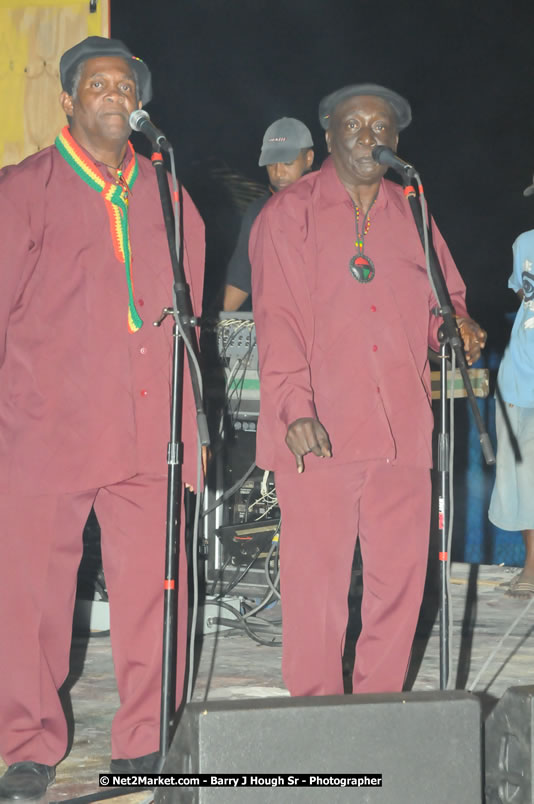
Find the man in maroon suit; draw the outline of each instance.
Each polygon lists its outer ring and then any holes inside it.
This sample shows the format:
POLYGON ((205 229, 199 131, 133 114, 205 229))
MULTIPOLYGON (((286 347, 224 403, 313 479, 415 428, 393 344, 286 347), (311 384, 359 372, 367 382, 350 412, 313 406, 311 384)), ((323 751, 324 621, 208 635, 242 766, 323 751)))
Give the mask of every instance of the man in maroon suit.
MULTIPOLYGON (((151 771, 158 763, 167 457, 170 411, 171 320, 157 330, 152 324, 172 299, 172 271, 154 170, 148 160, 136 154, 130 143, 129 113, 151 100, 150 70, 119 41, 90 37, 66 52, 61 59, 62 105, 69 122, 52 146, 0 172, 0 667, 0 751, 9 768, 0 782, 0 799, 38 798, 55 776, 55 767, 67 749, 67 725, 57 692, 67 677, 77 570, 82 551, 82 530, 92 505, 101 525, 103 562, 110 602, 111 636, 120 703, 112 728, 112 768, 117 771, 151 771)), ((188 195, 184 192, 185 267, 196 313, 201 309, 204 243, 203 223, 188 195)), ((195 483, 196 434, 192 397, 187 380, 184 404, 184 482, 195 483)), ((183 681, 187 622, 186 564, 182 561, 179 596, 178 685, 183 681)))
MULTIPOLYGON (((352 691, 364 693, 402 690, 424 586, 429 534, 432 413, 427 347, 438 348, 437 335, 440 319, 433 314, 436 304, 427 277, 423 250, 403 188, 384 179, 386 169, 372 158, 373 147, 383 145, 396 150, 399 132, 411 122, 411 111, 407 100, 387 88, 369 84, 344 87, 321 101, 319 113, 330 155, 319 171, 307 175, 268 202, 251 233, 252 286, 260 366, 261 404, 257 438, 257 464, 273 470, 282 515, 281 564, 284 681, 292 695, 342 694, 342 657, 348 614, 347 599, 356 538, 360 539, 363 567, 362 631, 356 647, 352 691)), ((434 243, 459 320, 469 363, 477 360, 486 335, 466 314, 464 285, 443 239, 433 223, 434 243)))

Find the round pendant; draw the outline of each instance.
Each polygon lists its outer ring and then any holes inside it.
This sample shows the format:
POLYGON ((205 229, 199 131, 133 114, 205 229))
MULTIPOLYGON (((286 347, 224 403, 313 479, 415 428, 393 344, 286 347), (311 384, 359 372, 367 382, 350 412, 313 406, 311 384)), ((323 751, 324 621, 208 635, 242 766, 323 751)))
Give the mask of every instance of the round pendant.
POLYGON ((361 283, 368 283, 375 277, 375 269, 372 261, 363 254, 353 256, 349 263, 349 268, 354 278, 361 283))

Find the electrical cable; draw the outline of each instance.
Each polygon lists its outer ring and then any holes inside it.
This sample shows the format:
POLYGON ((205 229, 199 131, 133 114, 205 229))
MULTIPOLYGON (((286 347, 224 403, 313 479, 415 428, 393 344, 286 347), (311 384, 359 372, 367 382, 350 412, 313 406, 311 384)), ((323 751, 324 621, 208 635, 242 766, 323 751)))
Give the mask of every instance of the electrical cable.
POLYGON ((215 501, 212 506, 202 512, 201 517, 203 518, 220 506, 224 502, 233 496, 243 485, 256 467, 256 463, 254 461, 242 476, 232 486, 219 497, 215 501))
MULTIPOLYGON (((275 642, 275 636, 279 635, 277 632, 273 637, 273 639, 268 641, 258 636, 251 628, 245 617, 233 607, 223 601, 218 601, 217 605, 218 605, 230 611, 235 616, 239 623, 244 629, 246 632, 252 639, 260 644, 273 647, 276 646, 281 646, 282 642, 275 642)), ((217 624, 223 624, 222 618, 213 618, 213 622, 217 624)), ((233 627, 238 627, 234 625, 233 627)))
POLYGON ((266 593, 259 603, 252 609, 248 612, 247 612, 242 616, 246 619, 254 615, 258 612, 265 608, 270 601, 273 596, 272 590, 268 589, 266 593))
MULTIPOLYGON (((200 516, 200 507, 202 471, 202 446, 200 438, 200 431, 198 431, 197 442, 197 470, 196 495, 193 530, 192 549, 193 603, 188 655, 189 655, 188 680, 186 695, 186 702, 191 701, 194 672, 194 644, 198 611, 198 539, 200 516)), ((174 321, 189 355, 189 364, 192 382, 194 373, 198 385, 201 407, 203 398, 203 384, 202 375, 195 348, 190 337, 190 331, 184 329, 177 305, 177 300, 175 284, 173 282, 173 317, 174 321)), ((180 234, 180 225, 179 190, 175 167, 174 150, 170 146, 169 153, 171 168, 171 178, 173 190, 173 199, 175 239, 176 253, 180 254, 181 245, 180 234)), ((181 559, 187 561, 187 553, 181 559)), ((197 429, 198 427, 198 410, 197 412, 197 429)), ((185 510, 182 506, 182 515, 185 510)))
POLYGON ((426 263, 426 268, 429 281, 436 302, 439 298, 437 293, 430 266, 430 252, 429 237, 427 213, 423 186, 421 178, 417 171, 414 171, 414 175, 417 181, 419 193, 418 197, 421 208, 425 259, 426 263))
POLYGON ((226 381, 226 408, 233 421, 237 420, 240 410, 246 377, 246 373, 249 367, 251 357, 252 357, 256 341, 251 339, 250 343, 245 354, 237 359, 226 381), (237 381, 232 383, 234 375, 237 375, 240 370, 242 375, 237 381))
POLYGON ((259 521, 267 516, 268 512, 269 514, 273 508, 278 507, 278 501, 275 492, 268 492, 263 494, 249 505, 246 512, 251 512, 253 508, 265 502, 267 506, 266 510, 257 517, 254 521, 259 521))
MULTIPOLYGON (((450 622, 454 623, 452 596, 450 586, 451 564, 450 560, 452 545, 452 539, 454 515, 454 480, 455 404, 454 390, 456 375, 456 353, 452 349, 451 354, 450 389, 449 409, 449 430, 450 434, 449 445, 449 513, 447 537, 447 554, 448 558, 446 576, 446 595, 448 603, 449 618, 450 622)), ((448 630, 448 668, 447 689, 455 689, 452 671, 453 639, 453 630, 451 626, 448 630)))
POLYGON ((271 558, 276 550, 277 558, 280 552, 277 550, 278 544, 277 536, 280 529, 280 522, 277 532, 273 538, 273 542, 265 561, 265 573, 267 581, 269 587, 279 600, 281 597, 279 588, 280 572, 278 565, 274 581, 271 577, 270 570, 270 566, 271 558))
MULTIPOLYGON (((203 383, 201 369, 197 358, 196 351, 191 341, 188 331, 185 331, 177 308, 176 291, 173 282, 173 317, 182 339, 191 359, 189 365, 193 367, 193 370, 197 380, 201 399, 203 398, 203 383)), ((176 250, 179 255, 181 243, 180 244, 179 208, 178 203, 179 191, 175 168, 174 152, 171 146, 169 152, 171 167, 171 175, 173 190, 173 201, 175 224, 175 236, 176 250)))
MULTIPOLYGON (((197 439, 197 481, 192 544, 192 564, 193 586, 193 603, 189 639, 188 654, 189 658, 187 692, 186 693, 186 702, 191 701, 192 695, 194 672, 195 648, 195 641, 199 602, 198 577, 198 544, 200 517, 200 506, 201 494, 200 489, 202 474, 202 449, 200 441, 200 436, 197 439)), ((186 554, 182 560, 186 559, 186 554)))
POLYGON ((468 689, 469 692, 473 692, 477 684, 483 673, 495 656, 507 637, 510 635, 520 621, 530 608, 534 602, 534 597, 532 597, 513 622, 495 647, 491 652, 468 689))
MULTIPOLYGON (((231 560, 231 555, 228 555, 221 566, 217 571, 217 574, 213 581, 207 596, 216 597, 216 589, 218 584, 222 584, 224 577, 223 573, 227 567, 231 560)), ((222 592, 220 596, 224 596, 224 592, 222 592)))
POLYGON ((216 602, 218 602, 219 598, 229 594, 248 572, 254 563, 257 559, 260 553, 260 549, 258 546, 256 549, 256 553, 249 562, 245 568, 241 572, 241 568, 238 564, 237 568, 236 568, 239 574, 232 579, 228 586, 224 588, 220 595, 216 597, 216 602))
MULTIPOLYGON (((56 801, 50 801, 49 804, 92 804, 92 802, 97 802, 127 795, 131 795, 137 792, 143 792, 143 790, 152 788, 135 787, 137 788, 130 787, 126 788, 121 787, 105 788, 98 792, 84 795, 67 799, 63 799, 56 801)), ((138 804, 149 804, 153 801, 154 797, 153 793, 149 795, 138 804)))
MULTIPOLYGON (((447 563, 445 573, 445 593, 447 608, 449 615, 449 622, 452 622, 451 609, 450 574, 450 550, 452 542, 452 529, 454 504, 453 485, 453 457, 454 449, 453 445, 454 401, 454 386, 451 387, 450 408, 451 436, 449 440, 449 515, 448 530, 446 535, 447 551, 447 563)), ((431 270, 429 234, 427 210, 421 176, 415 170, 414 175, 417 181, 419 193, 418 199, 421 208, 423 239, 427 276, 435 299, 439 300, 431 270)), ((451 689, 452 679, 452 628, 449 627, 447 637, 448 650, 447 681, 447 689, 451 689)), ((453 372, 455 372, 455 352, 451 349, 452 355, 453 372)))
MULTIPOLYGON (((256 633, 253 628, 273 631, 273 637, 281 636, 281 632, 272 628, 276 625, 280 625, 282 621, 267 621, 255 616, 259 611, 265 608, 275 593, 279 598, 279 591, 273 584, 272 579, 268 577, 269 588, 260 603, 247 612, 242 613, 229 604, 217 598, 213 602, 232 612, 237 622, 218 617, 212 618, 212 622, 217 625, 222 625, 232 628, 241 628, 255 641, 270 647, 277 647, 282 644, 274 639, 268 641, 256 633), (253 617, 255 621, 251 623, 253 617)), ((280 528, 279 523, 267 557, 267 573, 270 560, 278 545, 276 538, 280 528)), ((258 547, 257 554, 241 574, 239 580, 243 577, 257 558, 260 551, 258 547)), ((274 583, 279 583, 279 569, 274 583)), ((225 589, 218 594, 227 594, 229 589, 225 589)))
MULTIPOLYGON (((228 565, 230 557, 223 564, 211 588, 213 594, 219 585, 219 594, 213 602, 232 613, 234 620, 222 617, 210 618, 214 624, 244 630, 254 641, 270 646, 277 644, 276 637, 281 634, 274 628, 273 639, 267 640, 255 631, 273 631, 273 626, 280 624, 263 620, 255 616, 260 611, 269 603, 274 594, 279 595, 276 585, 279 578, 279 572, 275 579, 274 585, 269 573, 269 564, 277 546, 276 541, 273 537, 267 558, 267 564, 265 570, 269 588, 260 603, 244 614, 221 599, 237 586, 260 556, 262 549, 259 545, 246 564, 227 584, 223 584, 224 570, 228 565)), ((247 372, 256 348, 256 342, 252 335, 254 321, 224 320, 225 327, 218 336, 220 358, 225 361, 231 348, 239 333, 245 327, 250 330, 251 335, 245 353, 235 360, 230 370, 226 369, 226 411, 234 421, 238 419, 241 408, 247 372), (234 327, 229 337, 225 338, 226 331, 232 323, 234 327)), ((276 494, 262 489, 262 495, 247 506, 247 522, 256 522, 265 518, 277 504, 276 494), (249 519, 249 515, 254 513, 258 506, 265 506, 265 510, 253 519, 249 519)), ((247 470, 243 476, 218 498, 213 505, 203 511, 202 516, 206 516, 235 494, 245 483, 256 467, 254 462, 247 470)), ((218 428, 221 435, 224 428, 224 415, 218 428)), ((279 524, 275 536, 279 533, 279 524)), ((264 483, 266 487, 266 477, 264 483)))

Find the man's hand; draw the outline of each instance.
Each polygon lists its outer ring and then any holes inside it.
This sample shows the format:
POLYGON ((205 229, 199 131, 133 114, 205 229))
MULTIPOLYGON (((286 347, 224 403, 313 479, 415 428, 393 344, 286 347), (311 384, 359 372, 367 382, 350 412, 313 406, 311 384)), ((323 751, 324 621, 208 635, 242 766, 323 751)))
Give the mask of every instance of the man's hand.
POLYGON ((485 347, 487 334, 472 318, 457 317, 456 321, 462 338, 467 362, 470 366, 480 358, 481 350, 485 347))
POLYGON ((304 470, 304 465, 303 456, 311 452, 318 457, 331 457, 332 453, 328 434, 322 424, 317 419, 311 418, 299 418, 290 424, 287 431, 286 439, 286 443, 290 450, 296 457, 297 471, 301 474, 304 470))

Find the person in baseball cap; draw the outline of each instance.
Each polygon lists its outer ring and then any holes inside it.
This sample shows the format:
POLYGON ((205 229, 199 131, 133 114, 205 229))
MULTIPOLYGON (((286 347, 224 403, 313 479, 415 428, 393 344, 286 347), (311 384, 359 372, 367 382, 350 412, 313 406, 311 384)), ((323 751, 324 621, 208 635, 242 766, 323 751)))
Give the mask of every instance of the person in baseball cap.
POLYGON ((248 245, 251 228, 257 216, 272 194, 284 189, 295 182, 311 169, 314 157, 312 136, 307 126, 296 118, 284 117, 273 122, 265 131, 258 164, 266 168, 269 180, 269 191, 253 201, 245 211, 236 247, 228 265, 223 303, 223 310, 234 311, 240 308, 244 309, 245 302, 250 306, 251 282, 251 268, 248 252, 248 245))
POLYGON ((283 189, 293 183, 310 169, 314 159, 312 135, 306 125, 297 119, 285 117, 272 123, 265 132, 258 165, 266 168, 270 186, 273 192, 283 189))
POLYGON ((265 166, 279 162, 287 163, 292 162, 297 158, 302 149, 314 148, 311 134, 307 126, 299 120, 294 118, 283 117, 270 125, 265 132, 258 165, 265 166))
POLYGON ((60 77, 63 90, 69 94, 73 95, 73 82, 78 68, 89 59, 100 57, 116 57, 123 58, 131 66, 137 81, 139 99, 144 107, 152 98, 152 82, 150 70, 142 60, 134 56, 122 41, 96 36, 90 36, 69 49, 62 55, 60 62, 60 77))

